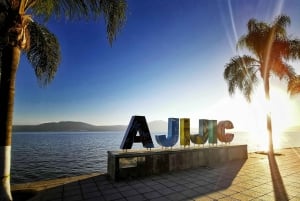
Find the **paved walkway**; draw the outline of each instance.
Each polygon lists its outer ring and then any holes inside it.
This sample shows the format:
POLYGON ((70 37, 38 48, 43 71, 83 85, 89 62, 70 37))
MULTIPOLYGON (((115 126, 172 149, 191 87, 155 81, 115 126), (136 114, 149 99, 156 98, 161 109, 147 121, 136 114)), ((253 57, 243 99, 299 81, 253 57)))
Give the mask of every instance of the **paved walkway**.
POLYGON ((107 179, 105 175, 96 174, 87 176, 33 183, 13 186, 13 190, 34 188, 40 190, 38 195, 30 200, 33 201, 100 201, 104 200, 109 201, 138 201, 149 200, 162 201, 169 200, 174 201, 178 200, 183 201, 188 201, 192 200, 196 201, 217 200, 231 201, 240 200, 275 200, 282 201, 287 200, 300 201, 300 148, 292 148, 279 150, 275 158, 270 158, 266 155, 260 154, 250 153, 247 160, 243 161, 236 161, 220 166, 213 168, 202 168, 177 172, 141 179, 123 182, 113 182, 107 179))

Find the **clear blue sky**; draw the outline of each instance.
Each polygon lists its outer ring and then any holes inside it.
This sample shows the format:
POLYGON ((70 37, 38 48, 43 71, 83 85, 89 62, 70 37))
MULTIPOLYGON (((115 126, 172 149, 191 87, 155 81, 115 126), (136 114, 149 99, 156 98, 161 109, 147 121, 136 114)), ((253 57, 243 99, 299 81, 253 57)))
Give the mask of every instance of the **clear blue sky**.
MULTIPOLYGON (((62 60, 55 78, 52 83, 45 88, 39 86, 32 68, 27 62, 26 57, 22 57, 19 70, 17 75, 14 118, 14 124, 35 124, 47 122, 68 120, 85 122, 97 125, 127 124, 132 115, 145 115, 148 121, 157 120, 165 120, 169 117, 188 117, 195 125, 198 118, 213 118, 219 120, 228 119, 232 120, 236 127, 244 127, 249 122, 253 123, 253 119, 249 119, 259 114, 260 107, 247 104, 238 92, 233 98, 228 95, 227 86, 223 78, 224 65, 229 62, 230 58, 238 54, 235 48, 237 38, 246 32, 246 24, 251 17, 270 22, 280 13, 290 15, 292 23, 288 32, 300 39, 300 0, 294 0, 155 0, 128 0, 127 22, 111 48, 106 38, 104 25, 102 20, 97 22, 89 21, 71 22, 51 20, 46 26, 57 36, 61 46, 62 60)), ((282 101, 276 104, 284 104, 284 111, 279 111, 290 119, 290 125, 299 122, 299 97, 289 100, 286 94, 282 101)), ((300 74, 300 66, 296 64, 295 68, 300 74)), ((281 90, 276 81, 274 89, 281 90)))

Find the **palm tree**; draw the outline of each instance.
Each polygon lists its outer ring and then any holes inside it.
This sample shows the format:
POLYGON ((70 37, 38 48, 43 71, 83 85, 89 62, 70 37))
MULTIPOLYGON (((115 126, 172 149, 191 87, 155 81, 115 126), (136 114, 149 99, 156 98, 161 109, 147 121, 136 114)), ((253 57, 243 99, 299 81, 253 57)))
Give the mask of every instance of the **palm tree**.
MULTIPOLYGON (((224 77, 228 85, 228 90, 230 95, 234 94, 236 89, 240 90, 248 101, 250 102, 253 91, 259 81, 259 75, 260 75, 264 88, 265 98, 269 103, 270 97, 270 85, 269 78, 273 75, 285 80, 288 82, 288 91, 292 94, 300 92, 299 87, 299 80, 292 66, 287 63, 288 60, 299 59, 300 55, 300 42, 298 39, 289 37, 286 32, 286 28, 290 23, 290 18, 285 15, 280 15, 270 24, 258 21, 255 19, 250 19, 248 23, 248 34, 241 36, 237 44, 237 48, 247 48, 252 55, 245 55, 233 57, 225 66, 224 77)), ((267 126, 269 142, 269 154, 274 154, 272 135, 272 127, 270 110, 267 114, 267 126)))
POLYGON ((106 24, 107 36, 111 45, 116 35, 124 23, 127 5, 125 0, 58 0, 0 0, 0 63, 0 112, 0 175, 1 179, 0 190, 0 200, 12 200, 10 189, 10 174, 12 129, 13 113, 16 73, 18 68, 21 52, 25 52, 29 61, 32 65, 38 79, 42 85, 47 85, 53 78, 57 70, 60 60, 60 49, 58 41, 54 35, 48 31, 46 27, 34 21, 32 16, 37 16, 41 20, 45 21, 53 17, 71 19, 97 19, 103 16, 106 24))

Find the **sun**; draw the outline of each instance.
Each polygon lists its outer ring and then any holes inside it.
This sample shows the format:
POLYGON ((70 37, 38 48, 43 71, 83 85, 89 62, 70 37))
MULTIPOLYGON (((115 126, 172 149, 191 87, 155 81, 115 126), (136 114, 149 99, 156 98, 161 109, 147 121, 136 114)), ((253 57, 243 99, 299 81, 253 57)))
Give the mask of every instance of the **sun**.
POLYGON ((267 151, 269 142, 267 127, 267 114, 271 114, 272 124, 273 144, 275 149, 281 148, 281 140, 286 129, 299 122, 300 110, 299 99, 291 99, 286 90, 286 85, 283 83, 278 82, 278 83, 271 80, 270 93, 270 101, 266 102, 264 90, 262 84, 257 87, 252 95, 251 102, 247 102, 245 98, 242 94, 238 93, 231 97, 227 95, 220 99, 205 111, 201 112, 204 116, 211 119, 224 120, 229 120, 233 122, 234 126, 233 132, 240 132, 240 131, 248 133, 247 142, 249 145, 253 146, 253 150, 258 151, 263 150, 267 151))
POLYGON ((251 106, 255 114, 253 122, 256 126, 251 128, 250 132, 254 135, 252 140, 256 140, 257 142, 258 149, 266 150, 268 149, 268 145, 269 139, 268 141, 267 118, 267 114, 271 114, 272 124, 272 128, 273 140, 274 148, 280 148, 280 138, 286 129, 292 125, 295 120, 292 113, 296 110, 295 106, 293 102, 290 98, 283 86, 271 85, 270 92, 270 102, 266 101, 263 89, 259 89, 253 96, 253 100, 251 106))

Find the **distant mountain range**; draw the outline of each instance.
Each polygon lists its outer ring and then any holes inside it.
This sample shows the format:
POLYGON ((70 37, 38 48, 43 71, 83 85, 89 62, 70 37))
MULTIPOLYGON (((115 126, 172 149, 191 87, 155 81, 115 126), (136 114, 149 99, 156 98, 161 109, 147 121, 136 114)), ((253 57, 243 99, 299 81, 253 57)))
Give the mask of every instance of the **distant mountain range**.
MULTIPOLYGON (((97 126, 90 124, 82 122, 68 121, 63 121, 59 122, 52 122, 35 125, 14 125, 13 127, 13 131, 16 132, 74 132, 85 131, 89 132, 98 131, 123 131, 125 132, 128 126, 129 125, 109 125, 97 126)), ((168 124, 166 121, 158 120, 159 121, 154 121, 148 122, 148 125, 151 133, 156 132, 164 132, 166 133, 168 128, 168 124)), ((286 131, 293 132, 300 132, 300 126, 294 126, 287 128, 286 131)), ((196 128, 195 131, 197 130, 196 128)))
MULTIPOLYGON (((62 121, 60 122, 52 122, 35 125, 14 125, 13 128, 13 132, 73 132, 86 131, 90 132, 95 131, 124 131, 127 129, 128 125, 117 125, 97 126, 82 122, 66 121, 62 121)), ((149 128, 151 133, 152 132, 166 132, 167 130, 167 122, 163 121, 153 121, 148 123, 149 128)))

